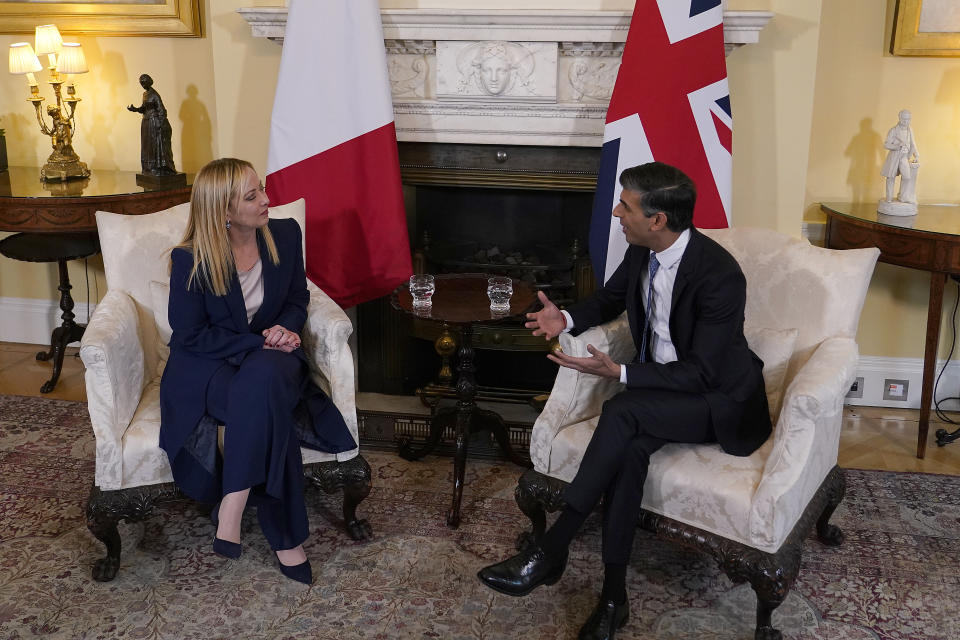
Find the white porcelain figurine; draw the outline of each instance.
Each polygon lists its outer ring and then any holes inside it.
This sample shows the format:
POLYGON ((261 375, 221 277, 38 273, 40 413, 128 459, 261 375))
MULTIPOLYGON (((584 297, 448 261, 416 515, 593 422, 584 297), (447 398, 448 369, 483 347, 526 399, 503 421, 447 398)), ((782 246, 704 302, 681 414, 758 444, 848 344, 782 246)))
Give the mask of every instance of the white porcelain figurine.
POLYGON ((881 214, 905 216, 917 214, 916 182, 920 164, 918 151, 913 133, 910 127, 911 115, 909 110, 900 110, 898 124, 890 129, 884 142, 884 147, 889 151, 880 173, 885 179, 885 198, 880 200, 878 210, 881 214), (897 199, 893 197, 896 179, 900 175, 900 187, 897 199))

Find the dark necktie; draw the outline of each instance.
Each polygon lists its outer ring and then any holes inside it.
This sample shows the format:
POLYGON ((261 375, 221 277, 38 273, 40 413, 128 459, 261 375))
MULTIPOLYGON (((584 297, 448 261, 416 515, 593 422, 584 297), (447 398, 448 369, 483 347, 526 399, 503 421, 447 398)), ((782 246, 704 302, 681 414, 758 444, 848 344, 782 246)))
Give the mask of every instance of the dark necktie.
POLYGON ((640 352, 640 362, 647 362, 647 357, 648 334, 652 323, 653 308, 652 310, 654 286, 654 278, 658 270, 660 265, 655 255, 655 253, 651 252, 649 262, 649 277, 645 311, 645 323, 642 334, 642 342, 640 352))

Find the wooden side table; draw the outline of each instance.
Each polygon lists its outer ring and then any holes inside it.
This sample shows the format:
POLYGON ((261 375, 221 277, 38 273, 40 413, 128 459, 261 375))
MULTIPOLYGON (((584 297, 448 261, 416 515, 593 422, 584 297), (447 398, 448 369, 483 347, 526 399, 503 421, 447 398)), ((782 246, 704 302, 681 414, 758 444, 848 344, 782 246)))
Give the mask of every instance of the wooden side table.
POLYGON ((95 212, 99 210, 131 215, 152 213, 189 201, 193 175, 188 175, 188 185, 171 188, 155 187, 142 187, 136 184, 136 171, 94 170, 89 178, 59 182, 42 182, 39 178, 39 167, 9 167, 8 172, 0 172, 0 231, 63 232, 96 232, 95 212))
POLYGON ((67 261, 89 257, 99 252, 98 236, 94 233, 17 233, 0 241, 0 254, 11 259, 30 262, 57 262, 59 271, 60 306, 62 323, 52 332, 50 350, 37 353, 36 359, 40 361, 53 360, 52 378, 41 386, 40 393, 48 393, 54 389, 61 372, 66 346, 81 339, 86 325, 75 324, 73 311, 74 303, 70 293, 72 287, 69 281, 67 266, 67 261))
POLYGON ((101 210, 130 215, 152 213, 189 201, 191 186, 187 185, 170 188, 141 186, 136 183, 136 171, 95 170, 89 178, 59 182, 44 182, 39 179, 39 167, 9 167, 8 171, 0 173, 0 231, 17 232, 0 242, 0 254, 12 259, 30 262, 58 262, 61 323, 52 333, 50 350, 37 353, 37 360, 53 362, 53 376, 40 388, 43 394, 53 390, 59 378, 66 346, 81 339, 85 326, 74 322, 73 302, 67 268, 67 261, 93 255, 100 251, 94 212, 101 210))
POLYGON ((398 453, 407 460, 416 460, 433 451, 441 439, 443 432, 452 425, 455 429, 456 439, 452 504, 447 516, 447 525, 456 529, 460 523, 460 514, 469 436, 476 432, 489 430, 510 460, 522 466, 531 467, 529 459, 518 455, 513 451, 504 422, 496 412, 477 407, 475 402, 478 389, 475 378, 474 349, 471 336, 474 325, 494 323, 514 319, 529 310, 536 300, 535 292, 528 284, 514 280, 510 311, 502 315, 493 316, 486 291, 488 274, 450 274, 437 276, 433 304, 429 311, 414 310, 408 284, 401 285, 391 296, 391 303, 394 309, 418 318, 460 327, 461 337, 457 355, 456 407, 442 409, 432 416, 429 437, 423 448, 415 450, 405 442, 398 453))
MULTIPOLYGON (((877 203, 823 203, 820 208, 827 216, 825 245, 829 248, 842 249, 878 247, 881 253, 879 258, 881 262, 930 272, 930 280, 916 457, 921 459, 925 456, 934 386, 934 373, 939 342, 944 286, 949 275, 960 274, 960 210, 954 207, 920 205, 915 216, 890 216, 877 213, 877 203)), ((960 430, 950 434, 942 429, 937 431, 937 445, 943 446, 960 436, 960 430)))

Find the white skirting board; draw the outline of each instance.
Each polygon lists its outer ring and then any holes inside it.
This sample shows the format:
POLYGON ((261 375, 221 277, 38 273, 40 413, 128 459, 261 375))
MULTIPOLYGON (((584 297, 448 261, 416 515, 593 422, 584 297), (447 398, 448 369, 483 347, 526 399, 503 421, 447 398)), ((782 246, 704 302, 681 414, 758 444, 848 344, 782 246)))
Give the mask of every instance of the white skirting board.
MULTIPOLYGON (((59 307, 59 300, 50 300, 9 297, 0 297, 0 341, 45 345, 49 345, 53 329, 61 324, 62 311, 59 307)), ((73 309, 75 323, 87 323, 88 311, 86 302, 76 303, 73 309)), ((96 305, 91 303, 88 313, 93 314, 96 305)))
MULTIPOLYGON (((861 356, 856 375, 864 379, 862 398, 847 398, 845 403, 850 405, 909 408, 919 409, 922 381, 922 358, 890 358, 861 356), (908 380, 907 400, 892 400, 884 399, 885 380, 908 380)), ((943 374, 935 391, 934 400, 960 396, 960 363, 953 359, 943 374)), ((941 402, 941 409, 953 411, 960 409, 960 402, 952 400, 941 402)), ((935 382, 945 362, 938 360, 933 377, 935 382)))

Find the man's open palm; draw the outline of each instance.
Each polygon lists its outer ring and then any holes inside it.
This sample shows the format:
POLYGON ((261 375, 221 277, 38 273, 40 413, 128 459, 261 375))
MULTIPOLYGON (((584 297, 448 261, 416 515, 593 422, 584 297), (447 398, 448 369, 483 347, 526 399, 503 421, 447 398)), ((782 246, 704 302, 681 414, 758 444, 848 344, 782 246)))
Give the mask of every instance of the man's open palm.
POLYGON ((556 305, 552 303, 543 291, 538 291, 538 297, 544 308, 538 312, 526 314, 528 320, 525 324, 526 328, 534 329, 533 334, 536 336, 543 335, 546 340, 551 340, 561 333, 566 327, 566 319, 556 305))

